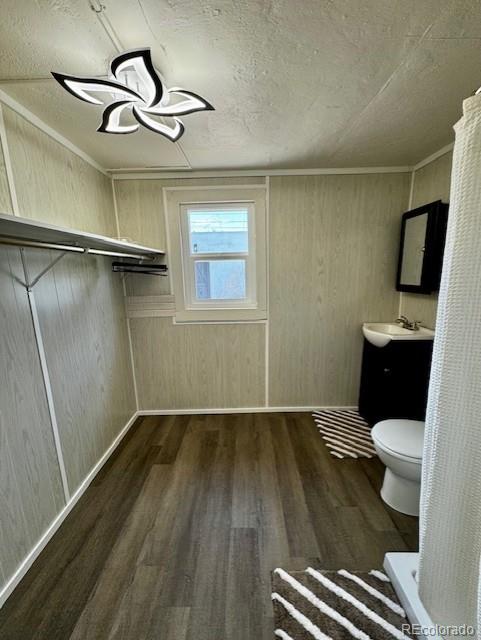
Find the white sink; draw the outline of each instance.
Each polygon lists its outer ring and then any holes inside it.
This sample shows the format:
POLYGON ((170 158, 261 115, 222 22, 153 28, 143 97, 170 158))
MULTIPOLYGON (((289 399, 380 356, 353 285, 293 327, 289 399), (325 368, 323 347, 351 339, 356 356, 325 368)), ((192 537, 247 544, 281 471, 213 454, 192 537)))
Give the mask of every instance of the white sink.
POLYGON ((403 328, 400 324, 394 323, 364 323, 362 329, 364 337, 372 344, 378 347, 385 347, 390 341, 413 340, 434 340, 434 331, 421 327, 416 331, 403 328))

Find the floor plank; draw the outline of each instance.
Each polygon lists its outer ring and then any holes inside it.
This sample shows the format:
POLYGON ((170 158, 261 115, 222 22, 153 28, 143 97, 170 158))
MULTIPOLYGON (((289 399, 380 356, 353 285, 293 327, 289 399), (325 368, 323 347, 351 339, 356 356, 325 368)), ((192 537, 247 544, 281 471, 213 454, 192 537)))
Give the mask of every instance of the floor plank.
POLYGON ((245 638, 262 638, 262 594, 261 590, 258 533, 256 528, 233 528, 231 532, 227 582, 227 595, 225 611, 225 637, 231 640, 245 640, 245 638), (240 606, 243 602, 245 606, 240 606))
POLYGON ((311 565, 329 569, 342 568, 364 570, 381 566, 385 551, 417 550, 418 521, 387 508, 378 496, 384 470, 379 460, 334 460, 329 454, 308 413, 149 417, 139 420, 95 480, 0 612, 0 637, 9 640, 194 640, 267 640, 273 637, 269 574, 277 565, 293 571, 311 565))

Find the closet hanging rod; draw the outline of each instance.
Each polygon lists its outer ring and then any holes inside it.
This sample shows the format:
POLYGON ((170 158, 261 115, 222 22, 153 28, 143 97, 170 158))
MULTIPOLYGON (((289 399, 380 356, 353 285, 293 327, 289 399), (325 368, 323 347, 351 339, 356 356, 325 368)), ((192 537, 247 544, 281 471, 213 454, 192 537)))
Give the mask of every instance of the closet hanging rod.
POLYGON ((56 244, 38 241, 32 241, 22 238, 18 238, 6 236, 0 236, 0 244, 18 246, 18 247, 50 249, 54 250, 75 252, 79 253, 83 253, 84 251, 81 247, 77 247, 69 245, 56 244))
POLYGON ((24 238, 18 238, 6 236, 0 236, 0 244, 29 248, 36 248, 86 254, 112 257, 129 258, 140 260, 152 260, 152 256, 148 256, 123 252, 112 251, 101 249, 94 249, 86 248, 70 245, 65 245, 40 241, 28 240, 24 238))

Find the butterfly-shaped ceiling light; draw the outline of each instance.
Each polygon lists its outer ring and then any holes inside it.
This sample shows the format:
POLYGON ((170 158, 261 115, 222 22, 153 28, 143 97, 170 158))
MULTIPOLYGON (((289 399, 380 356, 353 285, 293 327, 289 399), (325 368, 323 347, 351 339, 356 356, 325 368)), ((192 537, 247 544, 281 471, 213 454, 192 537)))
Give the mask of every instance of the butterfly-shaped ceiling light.
POLYGON ((177 117, 200 111, 215 109, 209 103, 195 93, 178 88, 165 89, 161 79, 152 62, 150 50, 146 48, 126 52, 115 57, 111 63, 109 79, 104 79, 73 76, 52 72, 53 77, 70 93, 79 99, 94 105, 104 105, 102 121, 97 131, 105 133, 120 134, 134 133, 141 125, 176 142, 184 132, 183 122, 177 117), (103 94, 104 99, 100 99, 99 94, 103 94))

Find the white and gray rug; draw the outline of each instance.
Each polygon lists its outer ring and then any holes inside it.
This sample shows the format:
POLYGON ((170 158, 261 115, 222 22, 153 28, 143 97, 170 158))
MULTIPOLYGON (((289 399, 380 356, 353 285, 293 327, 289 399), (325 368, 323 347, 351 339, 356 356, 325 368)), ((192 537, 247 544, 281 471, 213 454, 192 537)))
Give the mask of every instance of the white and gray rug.
POLYGON ((325 444, 333 457, 340 458, 371 458, 377 455, 371 436, 371 429, 368 423, 354 410, 323 410, 313 412, 313 417, 317 427, 320 432, 325 444))
POLYGON ((288 572, 282 569, 276 569, 272 574, 272 598, 274 610, 275 637, 284 640, 405 640, 410 637, 408 619, 396 596, 388 577, 382 572, 375 570, 369 572, 353 573, 344 570, 336 571, 322 571, 309 568, 304 571, 288 572))

